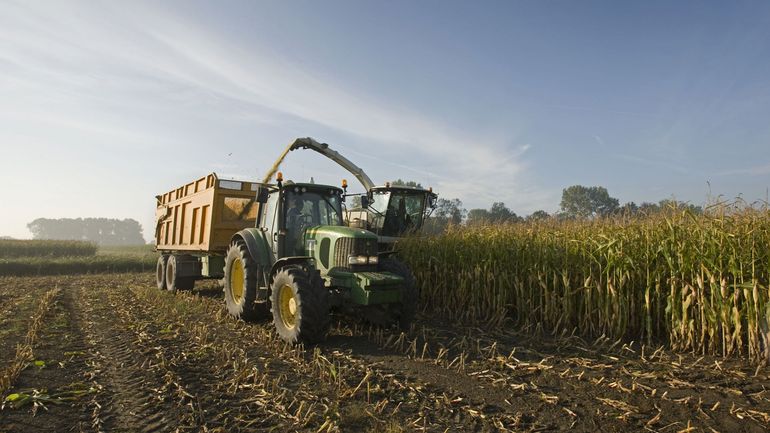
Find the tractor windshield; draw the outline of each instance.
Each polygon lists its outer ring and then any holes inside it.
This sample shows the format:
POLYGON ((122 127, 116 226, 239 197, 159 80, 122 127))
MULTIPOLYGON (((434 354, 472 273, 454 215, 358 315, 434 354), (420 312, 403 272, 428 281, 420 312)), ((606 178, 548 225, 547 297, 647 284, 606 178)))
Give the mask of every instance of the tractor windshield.
POLYGON ((302 226, 307 227, 321 225, 342 225, 342 220, 341 201, 338 194, 325 194, 315 191, 307 191, 306 188, 297 188, 296 191, 290 190, 286 195, 286 228, 291 231, 302 226))
POLYGON ((374 211, 374 232, 384 236, 403 236, 419 229, 422 225, 425 206, 425 194, 419 191, 397 190, 390 190, 378 191, 373 191, 372 203, 368 206, 374 211))
POLYGON ((328 193, 324 191, 309 191, 304 187, 290 188, 285 195, 285 225, 287 233, 287 248, 295 254, 302 254, 303 248, 302 244, 303 232, 310 227, 324 225, 339 226, 343 224, 342 216, 341 201, 339 194, 332 190, 328 193))

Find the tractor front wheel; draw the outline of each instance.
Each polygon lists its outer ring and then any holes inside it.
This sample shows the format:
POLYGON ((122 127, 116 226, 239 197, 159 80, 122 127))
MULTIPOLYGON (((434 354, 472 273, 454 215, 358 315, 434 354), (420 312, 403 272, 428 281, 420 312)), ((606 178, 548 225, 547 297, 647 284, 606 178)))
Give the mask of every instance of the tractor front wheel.
POLYGON ((321 341, 325 338, 330 323, 329 310, 329 295, 317 271, 307 272, 298 267, 288 267, 276 272, 271 285, 271 308, 274 324, 279 335, 282 339, 290 343, 296 343, 300 342, 313 343, 321 341))

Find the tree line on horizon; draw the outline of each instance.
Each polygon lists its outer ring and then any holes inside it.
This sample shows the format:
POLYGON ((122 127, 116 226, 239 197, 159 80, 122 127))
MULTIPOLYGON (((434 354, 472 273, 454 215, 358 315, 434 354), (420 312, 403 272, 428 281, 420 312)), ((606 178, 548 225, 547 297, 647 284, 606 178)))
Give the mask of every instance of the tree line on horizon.
POLYGON ((35 239, 66 240, 75 240, 88 241, 104 246, 129 245, 140 245, 145 244, 140 223, 133 219, 91 218, 60 218, 56 219, 46 218, 38 218, 26 225, 35 239))
POLYGON ((525 216, 521 216, 506 206, 504 202, 494 202, 488 209, 476 208, 468 210, 463 207, 462 201, 456 198, 450 199, 439 198, 435 209, 425 224, 427 231, 439 231, 449 225, 458 225, 462 224, 471 225, 481 224, 512 223, 553 219, 563 220, 576 219, 589 219, 619 215, 625 215, 654 214, 670 208, 686 209, 693 213, 698 214, 704 212, 702 207, 673 199, 663 199, 656 203, 644 202, 637 204, 632 201, 621 205, 618 199, 610 196, 606 188, 599 186, 588 187, 580 185, 574 185, 563 189, 559 212, 551 214, 542 209, 525 216))

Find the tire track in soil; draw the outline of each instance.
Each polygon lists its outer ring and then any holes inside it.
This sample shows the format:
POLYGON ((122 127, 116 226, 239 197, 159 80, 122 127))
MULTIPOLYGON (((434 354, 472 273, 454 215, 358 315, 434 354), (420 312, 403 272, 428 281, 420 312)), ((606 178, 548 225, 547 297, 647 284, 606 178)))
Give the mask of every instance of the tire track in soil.
POLYGON ((483 431, 531 431, 550 430, 558 428, 569 428, 569 423, 561 426, 554 422, 554 416, 563 417, 565 412, 549 408, 540 398, 513 395, 510 389, 494 385, 467 374, 459 367, 448 367, 444 364, 435 362, 430 359, 414 359, 377 341, 376 335, 390 335, 397 338, 399 334, 388 334, 389 330, 370 328, 368 333, 359 330, 357 326, 349 329, 345 324, 337 323, 340 334, 332 336, 322 345, 327 352, 332 353, 337 350, 343 350, 350 357, 375 366, 385 374, 395 374, 403 377, 408 381, 413 381, 430 390, 433 394, 453 403, 449 414, 456 425, 462 425, 483 431))
MULTIPOLYGON (((460 334, 460 329, 445 330, 449 336, 430 331, 430 337, 425 338, 425 330, 436 330, 422 320, 418 324, 421 332, 416 332, 416 325, 409 334, 400 334, 387 329, 367 333, 367 339, 384 349, 399 353, 415 364, 428 366, 433 370, 444 371, 456 378, 473 394, 484 389, 484 396, 501 395, 506 404, 505 409, 516 412, 513 427, 517 429, 525 427, 530 430, 552 429, 586 431, 623 431, 629 427, 629 419, 601 412, 601 403, 597 401, 597 396, 608 397, 602 393, 605 389, 600 389, 585 381, 576 381, 557 373, 553 365, 547 363, 548 357, 507 360, 505 356, 491 360, 469 350, 465 335, 460 334), (423 359, 423 352, 427 354, 423 359)), ((628 400, 627 396, 613 395, 621 401, 628 400)), ((491 339, 491 343, 497 344, 497 340, 491 339)))
POLYGON ((108 301, 105 291, 115 288, 97 287, 80 285, 74 290, 77 322, 92 347, 91 352, 93 364, 94 378, 102 387, 102 391, 95 401, 92 426, 99 431, 132 432, 145 432, 168 431, 173 429, 177 416, 175 408, 162 396, 149 391, 163 389, 164 382, 155 374, 146 368, 151 361, 148 357, 149 353, 138 351, 126 331, 129 327, 116 314, 116 306, 108 301))
MULTIPOLYGON (((689 357, 689 369, 682 362, 688 356, 680 355, 679 362, 667 361, 667 353, 658 354, 658 360, 630 358, 620 353, 631 349, 587 349, 585 343, 555 339, 549 342, 504 332, 487 332, 473 327, 445 327, 422 324, 422 333, 429 331, 430 352, 445 349, 449 359, 462 353, 468 363, 464 370, 469 374, 501 387, 512 385, 516 390, 510 401, 520 403, 523 395, 540 393, 550 401, 546 408, 563 408, 552 415, 570 415, 575 423, 565 426, 587 431, 597 428, 619 431, 635 426, 646 429, 663 427, 685 429, 691 425, 703 430, 732 431, 764 431, 770 426, 767 416, 770 400, 762 396, 770 387, 768 375, 760 375, 747 382, 747 372, 719 370, 717 381, 701 363, 693 357, 689 357), (751 384, 742 390, 723 385, 728 374, 737 376, 725 382, 751 384), (698 379, 694 384, 680 378, 690 376, 698 379), (521 347, 528 342, 537 350, 521 347), (712 380, 703 380, 710 375, 712 380)), ((538 411, 540 417, 549 416, 550 410, 538 411)), ((408 356, 415 356, 402 348, 401 352, 408 356)), ((385 338, 376 336, 376 342, 385 338)), ((755 371, 743 365, 744 370, 755 371)))

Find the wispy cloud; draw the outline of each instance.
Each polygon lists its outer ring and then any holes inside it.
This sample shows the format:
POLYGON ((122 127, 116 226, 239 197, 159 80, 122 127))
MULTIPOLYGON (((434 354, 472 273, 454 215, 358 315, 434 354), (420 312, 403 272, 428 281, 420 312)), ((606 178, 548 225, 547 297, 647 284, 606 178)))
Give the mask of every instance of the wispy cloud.
MULTIPOLYGON (((417 174, 423 173, 435 180, 435 185, 445 196, 459 196, 479 206, 493 198, 526 209, 542 207, 543 194, 527 183, 525 153, 529 146, 516 144, 515 131, 465 131, 379 95, 352 93, 339 81, 324 80, 290 59, 276 58, 268 47, 246 46, 179 17, 149 3, 52 3, 6 3, 0 9, 0 78, 13 81, 14 95, 26 101, 27 111, 20 116, 45 118, 47 122, 107 134, 119 134, 129 141, 142 141, 144 134, 127 132, 142 130, 141 119, 125 119, 119 114, 126 107, 151 111, 163 110, 159 95, 166 99, 177 98, 192 105, 202 97, 218 98, 227 108, 269 123, 296 122, 321 125, 373 144, 366 148, 356 147, 359 154, 377 156, 385 145, 390 153, 410 157, 385 163, 417 174), (84 101, 83 107, 76 111, 68 109, 73 100, 84 101), (88 110, 107 105, 114 111, 88 110), (48 109, 43 102, 39 98, 50 98, 48 109)), ((174 143, 179 138, 170 135, 166 139, 174 143)))

